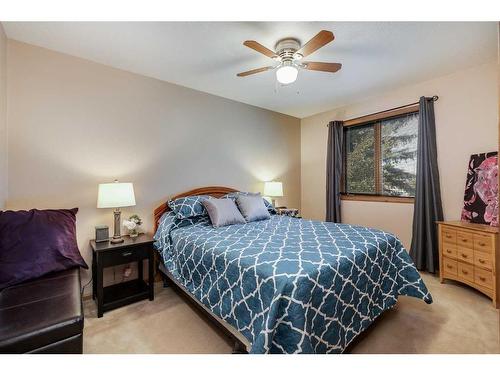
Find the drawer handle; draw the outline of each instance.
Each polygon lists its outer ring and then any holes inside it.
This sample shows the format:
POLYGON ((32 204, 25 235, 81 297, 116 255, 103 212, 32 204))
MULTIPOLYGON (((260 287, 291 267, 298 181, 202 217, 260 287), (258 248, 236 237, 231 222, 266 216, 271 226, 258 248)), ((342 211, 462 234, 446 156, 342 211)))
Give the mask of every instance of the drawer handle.
POLYGON ((479 258, 479 260, 478 258, 479 263, 484 264, 485 262, 485 260, 479 258))
POLYGON ((486 244, 482 242, 477 243, 480 245, 478 246, 484 247, 486 244))
POLYGON ((461 255, 463 259, 464 257, 464 259, 468 258, 468 255, 462 253, 461 255))
POLYGON ((452 238, 452 236, 448 234, 446 234, 446 238, 452 238))
POLYGON ((133 254, 133 252, 131 251, 127 251, 129 252, 124 252, 123 251, 122 256, 127 257, 133 254))
POLYGON ((452 269, 453 267, 452 266, 448 264, 447 267, 448 269, 452 269))
POLYGON ((479 279, 483 282, 487 281, 486 280, 486 278, 484 277, 479 277, 479 279))
POLYGON ((463 239, 461 239, 463 243, 464 241, 464 243, 468 241, 467 239, 462 238, 463 239))
POLYGON ((468 273, 468 271, 464 270, 462 270, 462 273, 465 275, 469 274, 468 273))
POLYGON ((446 252, 450 254, 452 253, 450 249, 449 251, 447 248, 446 252))

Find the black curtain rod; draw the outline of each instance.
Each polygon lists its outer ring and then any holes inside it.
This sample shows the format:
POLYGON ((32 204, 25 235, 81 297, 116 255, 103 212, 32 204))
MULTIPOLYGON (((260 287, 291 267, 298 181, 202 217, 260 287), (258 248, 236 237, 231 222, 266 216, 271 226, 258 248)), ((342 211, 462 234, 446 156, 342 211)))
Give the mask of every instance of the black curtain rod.
MULTIPOLYGON (((346 120, 344 120, 345 122, 350 121, 356 120, 365 117, 380 114, 400 109, 419 104, 419 100, 418 102, 416 102, 401 106, 373 113, 365 115, 350 119, 346 120)), ((433 96, 427 99, 429 99, 433 101, 436 101, 440 98, 436 95, 433 96)))

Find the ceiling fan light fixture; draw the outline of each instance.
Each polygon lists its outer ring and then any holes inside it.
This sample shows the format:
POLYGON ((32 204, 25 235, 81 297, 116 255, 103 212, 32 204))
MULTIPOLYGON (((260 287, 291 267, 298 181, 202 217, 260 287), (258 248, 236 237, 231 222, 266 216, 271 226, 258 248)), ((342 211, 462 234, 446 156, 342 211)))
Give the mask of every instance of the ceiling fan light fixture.
POLYGON ((290 84, 296 81, 298 73, 298 68, 293 65, 283 65, 276 70, 276 77, 279 83, 286 85, 286 84, 290 84))

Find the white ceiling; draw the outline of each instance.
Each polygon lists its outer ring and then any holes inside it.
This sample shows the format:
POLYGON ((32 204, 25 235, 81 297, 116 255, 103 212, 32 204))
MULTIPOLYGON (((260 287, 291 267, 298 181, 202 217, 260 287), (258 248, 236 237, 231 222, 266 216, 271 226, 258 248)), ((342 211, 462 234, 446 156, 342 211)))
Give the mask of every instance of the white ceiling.
POLYGON ((497 49, 496 23, 477 22, 473 23, 357 22, 123 22, 44 22, 40 23, 20 22, 4 22, 3 26, 9 38, 36 45, 227 98, 301 118, 361 99, 389 89, 426 80, 496 59, 497 49), (277 86, 274 70, 243 78, 237 78, 235 73, 272 64, 272 60, 242 45, 243 40, 255 40, 272 49, 279 38, 296 37, 304 43, 322 29, 331 30, 335 34, 336 40, 305 59, 311 61, 340 62, 344 67, 336 74, 301 70, 297 82, 288 86, 277 86))

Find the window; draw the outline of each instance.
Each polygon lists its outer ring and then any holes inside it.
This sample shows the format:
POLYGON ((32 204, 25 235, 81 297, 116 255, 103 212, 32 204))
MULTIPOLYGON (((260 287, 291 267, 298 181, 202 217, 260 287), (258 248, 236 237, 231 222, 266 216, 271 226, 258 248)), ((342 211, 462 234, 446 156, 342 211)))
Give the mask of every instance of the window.
POLYGON ((400 199, 399 201, 411 201, 415 194, 417 137, 418 133, 418 108, 413 107, 404 111, 384 117, 370 116, 368 121, 359 121, 353 125, 346 126, 344 132, 345 151, 343 184, 344 190, 343 199, 383 200, 388 201, 400 199), (389 199, 396 196, 396 199, 389 199))

